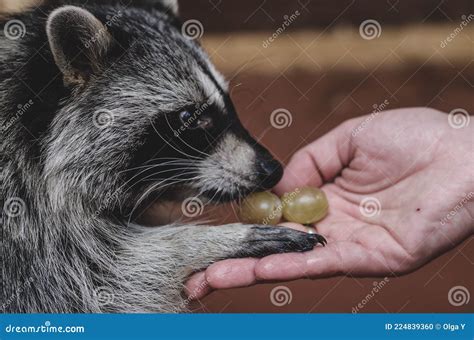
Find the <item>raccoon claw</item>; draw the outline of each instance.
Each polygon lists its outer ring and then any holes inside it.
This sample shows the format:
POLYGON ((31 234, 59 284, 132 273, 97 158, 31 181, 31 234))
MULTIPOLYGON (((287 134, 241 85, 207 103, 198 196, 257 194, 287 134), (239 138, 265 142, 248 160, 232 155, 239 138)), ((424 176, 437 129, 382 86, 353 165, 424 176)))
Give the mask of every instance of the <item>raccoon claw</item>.
POLYGON ((322 246, 326 246, 327 242, 327 240, 322 235, 313 233, 314 234, 308 234, 314 237, 315 241, 315 245, 319 244, 318 243, 322 245, 322 246))
POLYGON ((269 255, 278 253, 303 252, 311 250, 319 243, 324 246, 325 246, 327 242, 325 238, 318 234, 311 234, 284 227, 257 226, 252 228, 251 227, 251 232, 243 243, 244 243, 243 248, 238 253, 236 257, 263 257, 269 255))

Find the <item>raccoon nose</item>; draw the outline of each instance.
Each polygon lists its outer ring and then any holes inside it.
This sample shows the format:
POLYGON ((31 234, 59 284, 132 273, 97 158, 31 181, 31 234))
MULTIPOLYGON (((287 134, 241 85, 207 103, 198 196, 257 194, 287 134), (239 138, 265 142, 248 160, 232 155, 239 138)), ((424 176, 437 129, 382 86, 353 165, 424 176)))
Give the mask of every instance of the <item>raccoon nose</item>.
POLYGON ((260 181, 259 188, 263 190, 271 189, 279 182, 283 175, 283 169, 281 165, 278 161, 272 159, 270 160, 264 160, 259 163, 260 173, 260 181))

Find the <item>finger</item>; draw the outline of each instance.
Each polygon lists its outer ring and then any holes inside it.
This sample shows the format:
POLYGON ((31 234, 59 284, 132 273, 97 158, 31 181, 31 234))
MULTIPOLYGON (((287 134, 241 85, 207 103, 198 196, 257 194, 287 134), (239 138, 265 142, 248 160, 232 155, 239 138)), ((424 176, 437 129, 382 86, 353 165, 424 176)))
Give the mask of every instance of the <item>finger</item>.
POLYGON ((312 278, 317 276, 315 272, 320 275, 328 276, 335 275, 340 271, 340 266, 332 248, 329 246, 325 247, 319 247, 307 253, 293 253, 272 255, 262 259, 258 262, 255 268, 256 280, 292 280, 304 278, 312 278))
POLYGON ((362 276, 367 275, 383 275, 387 274, 387 268, 377 256, 359 244, 345 241, 334 242, 325 247, 318 247, 311 251, 306 253, 279 254, 269 256, 260 260, 256 265, 255 270, 256 280, 291 280, 303 278, 313 278, 334 276, 343 274, 348 275, 362 276))
POLYGON ((186 284, 185 288, 185 292, 189 299, 190 300, 200 299, 201 298, 208 294, 213 290, 206 280, 205 272, 200 272, 191 276, 186 284))
POLYGON ((351 129, 357 122, 352 120, 344 123, 320 138, 296 152, 290 160, 285 169, 283 177, 274 189, 277 194, 281 195, 286 192, 290 192, 298 187, 307 186, 314 186, 319 187, 325 182, 332 180, 350 161, 352 157, 351 136, 351 129))
POLYGON ((212 288, 221 289, 226 288, 245 287, 256 283, 256 279, 254 269, 258 260, 253 258, 246 258, 244 259, 233 259, 220 261, 210 266, 205 273, 207 281, 212 288))

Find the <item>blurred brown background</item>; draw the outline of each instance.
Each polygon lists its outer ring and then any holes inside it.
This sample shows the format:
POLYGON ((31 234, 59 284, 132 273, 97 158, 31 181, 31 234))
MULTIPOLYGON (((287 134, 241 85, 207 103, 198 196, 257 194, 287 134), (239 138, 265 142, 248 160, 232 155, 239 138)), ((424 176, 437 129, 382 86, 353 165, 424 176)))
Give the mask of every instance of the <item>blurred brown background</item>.
MULTIPOLYGON (((244 125, 285 164, 299 148, 351 117, 368 114, 387 100, 386 109, 414 106, 428 106, 448 112, 458 108, 474 113, 474 2, 470 0, 436 1, 428 0, 399 0, 365 1, 279 0, 180 0, 182 20, 197 19, 201 25, 202 42, 217 66, 231 82, 232 95, 244 125), (285 108, 292 113, 293 121, 290 127, 279 130, 269 124, 270 114, 277 108, 285 108), (359 29, 366 20, 375 20, 374 30, 360 33, 359 29), (272 43, 264 43, 286 22, 290 22, 272 43)), ((367 278, 337 277, 327 279, 305 280, 276 284, 264 284, 247 288, 216 291, 194 305, 196 312, 351 312, 383 278, 367 278), (270 302, 270 291, 279 284, 291 289, 292 302, 279 308, 270 302)), ((464 286, 474 295, 474 243, 472 237, 455 249, 438 258, 414 273, 390 279, 360 312, 474 312, 474 300, 457 308, 448 302, 448 291, 455 286, 464 286)), ((211 209, 206 214, 216 222, 236 220, 234 210, 225 207, 211 209)), ((29 1, 0 0, 0 10, 12 9, 29 1)))

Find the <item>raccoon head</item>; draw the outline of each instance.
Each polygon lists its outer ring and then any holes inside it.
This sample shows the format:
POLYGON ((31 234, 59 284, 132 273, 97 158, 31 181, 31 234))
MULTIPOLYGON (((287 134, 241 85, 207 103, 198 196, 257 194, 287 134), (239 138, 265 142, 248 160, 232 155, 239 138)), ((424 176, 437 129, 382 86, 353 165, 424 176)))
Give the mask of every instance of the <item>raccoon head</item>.
MULTIPOLYGON (((70 189, 83 192, 90 201, 119 196, 125 205, 159 197, 165 199, 176 198, 183 193, 195 195, 217 202, 237 199, 252 192, 272 188, 281 178, 283 171, 280 163, 245 130, 238 118, 230 97, 227 84, 211 63, 196 41, 184 34, 174 15, 161 10, 115 7, 81 8, 73 6, 64 6, 53 11, 47 19, 47 34, 52 55, 70 93, 53 122, 47 147, 46 171, 50 175, 49 186, 53 192, 68 191, 63 183, 74 183, 70 189)), ((177 5, 167 4, 175 13, 177 5)))

